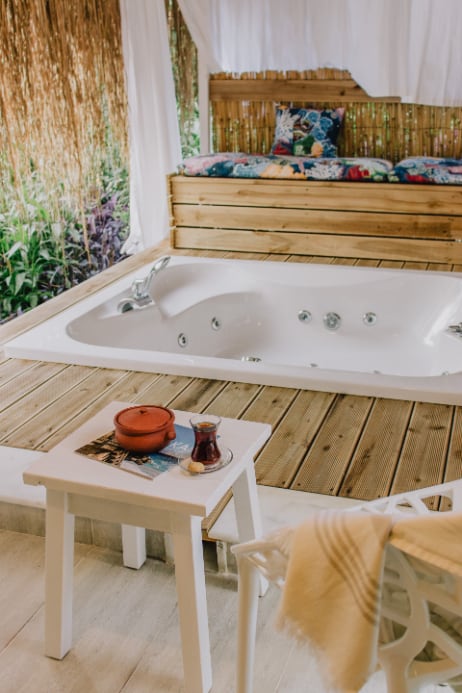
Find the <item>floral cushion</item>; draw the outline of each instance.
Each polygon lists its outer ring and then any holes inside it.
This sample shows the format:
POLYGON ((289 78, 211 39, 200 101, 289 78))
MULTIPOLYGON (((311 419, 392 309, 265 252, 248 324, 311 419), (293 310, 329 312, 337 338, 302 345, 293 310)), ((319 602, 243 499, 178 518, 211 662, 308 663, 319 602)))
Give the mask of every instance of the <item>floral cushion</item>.
POLYGON ((319 110, 312 108, 297 108, 279 107, 276 111, 276 120, 275 139, 271 150, 271 154, 282 155, 290 155, 320 157, 337 157, 337 141, 345 109, 341 108, 326 110, 319 110))
POLYGON ((419 183, 442 184, 462 184, 462 160, 432 157, 414 157, 400 161, 389 175, 389 181, 394 182, 419 183))
POLYGON ((188 176, 230 177, 235 178, 254 178, 314 180, 359 181, 365 181, 386 182, 393 167, 392 163, 386 160, 369 158, 334 158, 330 157, 322 158, 268 155, 252 155, 244 153, 218 153, 191 157, 185 160, 178 170, 188 176))

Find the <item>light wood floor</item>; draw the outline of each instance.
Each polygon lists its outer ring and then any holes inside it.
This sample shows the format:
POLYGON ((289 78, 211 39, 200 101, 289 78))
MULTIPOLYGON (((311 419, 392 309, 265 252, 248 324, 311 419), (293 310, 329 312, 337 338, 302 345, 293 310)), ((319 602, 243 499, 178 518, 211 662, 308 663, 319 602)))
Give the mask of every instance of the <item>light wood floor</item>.
MULTIPOLYGON (((151 559, 138 571, 122 567, 120 554, 109 550, 80 544, 76 544, 74 595, 74 643, 72 649, 61 662, 43 656, 44 611, 43 607, 44 575, 44 540, 39 537, 0 530, 0 692, 5 693, 178 693, 184 690, 174 575, 171 567, 151 559)), ((280 592, 274 586, 260 602, 255 693, 299 693, 306 689, 306 654, 274 629, 272 622, 280 592)), ((236 606, 236 578, 227 579, 210 572, 206 575, 214 682, 213 693, 232 693, 234 689, 236 606)), ((315 693, 321 693, 320 688, 308 688, 315 693)))
MULTIPOLYGON (((44 609, 44 538, 0 530, 0 693, 184 693, 174 575, 172 567, 151 559, 138 571, 122 567, 120 553, 88 545, 76 544, 74 571, 74 614, 73 647, 62 661, 54 660, 43 655, 44 609)), ((271 586, 265 596, 259 600, 254 683, 253 693, 335 693, 322 683, 316 658, 305 646, 298 645, 274 628, 274 620, 280 595, 277 587, 271 586)), ((226 578, 208 570, 206 580, 213 677, 212 693, 235 693, 236 620, 237 586, 235 577, 226 578)), ((387 693, 383 673, 378 670, 359 693, 387 693)), ((451 693, 451 687, 430 686, 421 693, 451 693)))

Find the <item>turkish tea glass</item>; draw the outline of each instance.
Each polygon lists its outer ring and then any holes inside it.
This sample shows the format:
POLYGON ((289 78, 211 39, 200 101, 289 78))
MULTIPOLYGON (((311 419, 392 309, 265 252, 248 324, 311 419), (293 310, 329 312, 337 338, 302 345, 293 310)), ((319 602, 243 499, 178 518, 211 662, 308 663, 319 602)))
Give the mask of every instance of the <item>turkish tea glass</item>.
POLYGON ((192 460, 208 465, 215 464, 219 461, 221 454, 217 444, 217 430, 221 422, 221 418, 213 415, 202 414, 191 417, 190 422, 192 428, 194 432, 195 440, 193 449, 191 455, 192 460))

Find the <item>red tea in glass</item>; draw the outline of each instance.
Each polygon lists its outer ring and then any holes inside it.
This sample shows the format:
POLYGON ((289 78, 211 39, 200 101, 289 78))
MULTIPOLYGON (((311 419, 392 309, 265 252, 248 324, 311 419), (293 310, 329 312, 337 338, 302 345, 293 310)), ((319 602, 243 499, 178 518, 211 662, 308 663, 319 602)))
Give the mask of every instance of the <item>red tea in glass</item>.
POLYGON ((190 422, 194 432, 195 437, 195 441, 191 456, 192 460, 206 464, 204 465, 217 463, 221 456, 216 440, 217 430, 221 420, 220 417, 209 415, 201 415, 190 418, 190 422))

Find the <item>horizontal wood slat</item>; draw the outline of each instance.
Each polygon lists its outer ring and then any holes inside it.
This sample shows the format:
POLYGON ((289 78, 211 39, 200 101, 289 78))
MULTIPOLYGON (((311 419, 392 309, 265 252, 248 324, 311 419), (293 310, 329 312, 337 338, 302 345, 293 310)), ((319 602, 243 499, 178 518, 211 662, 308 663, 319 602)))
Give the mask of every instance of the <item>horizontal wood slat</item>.
POLYGON ((177 204, 223 205, 310 209, 343 210, 371 212, 388 212, 425 215, 462 215, 462 186, 446 185, 437 186, 409 184, 287 180, 267 179, 243 179, 196 177, 179 176, 169 176, 172 203, 177 204))
POLYGON ((451 240, 462 238, 462 217, 452 216, 438 216, 412 215, 326 210, 306 210, 292 209, 191 205, 175 205, 173 210, 177 227, 224 228, 253 230, 302 232, 308 230, 312 233, 350 234, 371 236, 404 237, 415 239, 422 238, 451 240))
POLYGON ((275 100, 282 101, 289 101, 326 102, 337 101, 341 103, 350 102, 401 102, 400 97, 371 97, 352 79, 330 79, 309 81, 296 79, 265 79, 259 80, 242 78, 234 80, 223 80, 211 79, 209 85, 209 97, 211 101, 233 101, 237 100, 262 101, 270 101, 275 100))
POLYGON ((181 227, 173 232, 176 248, 210 249, 249 252, 289 253, 302 255, 307 254, 322 256, 335 256, 345 258, 386 258, 392 260, 451 263, 462 262, 462 244, 450 241, 418 240, 372 236, 368 237, 348 235, 322 234, 298 232, 298 233, 223 229, 205 229, 181 227))

